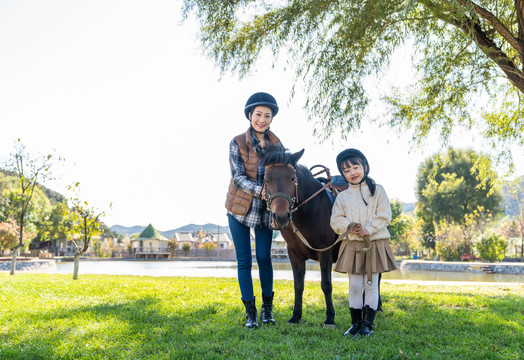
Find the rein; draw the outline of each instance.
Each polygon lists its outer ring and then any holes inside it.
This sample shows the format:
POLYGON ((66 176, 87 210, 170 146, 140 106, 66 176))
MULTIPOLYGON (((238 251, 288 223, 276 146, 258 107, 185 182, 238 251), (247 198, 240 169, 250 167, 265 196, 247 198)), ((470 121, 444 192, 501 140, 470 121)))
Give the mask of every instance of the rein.
POLYGON ((356 222, 352 222, 348 225, 347 229, 344 233, 340 234, 336 241, 328 247, 320 249, 315 248, 311 246, 307 240, 291 220, 290 223, 293 232, 306 246, 312 250, 319 252, 323 252, 328 250, 335 246, 338 243, 344 240, 347 242, 346 246, 355 253, 366 254, 366 265, 367 281, 371 284, 372 278, 370 253, 369 251, 371 247, 371 241, 369 236, 363 236, 364 243, 364 247, 357 249, 352 246, 349 239, 349 236, 354 226, 358 224, 356 222))

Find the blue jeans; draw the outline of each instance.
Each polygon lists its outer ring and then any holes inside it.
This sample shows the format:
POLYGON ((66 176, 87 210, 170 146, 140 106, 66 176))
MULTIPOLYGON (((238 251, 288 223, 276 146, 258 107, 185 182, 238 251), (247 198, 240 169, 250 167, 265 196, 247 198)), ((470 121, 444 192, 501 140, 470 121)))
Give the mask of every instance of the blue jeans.
MULTIPOLYGON (((228 214, 229 227, 232 235, 236 253, 238 278, 241 294, 241 298, 246 301, 254 298, 253 284, 251 271, 252 269, 252 256, 250 236, 250 228, 240 223, 232 216, 228 214)), ((259 277, 263 296, 271 297, 273 292, 273 271, 271 255, 272 230, 268 228, 255 228, 255 252, 259 270, 259 277)))

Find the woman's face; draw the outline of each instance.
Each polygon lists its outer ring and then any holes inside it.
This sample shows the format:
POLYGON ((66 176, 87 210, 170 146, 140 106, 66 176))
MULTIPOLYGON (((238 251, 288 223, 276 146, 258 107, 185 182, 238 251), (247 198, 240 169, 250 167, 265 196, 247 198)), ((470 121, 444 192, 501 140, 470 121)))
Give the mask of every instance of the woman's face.
POLYGON ((348 163, 344 165, 343 169, 343 173, 346 180, 348 182, 352 184, 359 184, 362 180, 364 176, 363 166, 358 163, 348 163))
POLYGON ((269 127, 272 121, 273 116, 272 115, 272 110, 268 107, 262 106, 258 106, 254 108, 250 114, 250 118, 252 126, 257 132, 265 132, 269 127))

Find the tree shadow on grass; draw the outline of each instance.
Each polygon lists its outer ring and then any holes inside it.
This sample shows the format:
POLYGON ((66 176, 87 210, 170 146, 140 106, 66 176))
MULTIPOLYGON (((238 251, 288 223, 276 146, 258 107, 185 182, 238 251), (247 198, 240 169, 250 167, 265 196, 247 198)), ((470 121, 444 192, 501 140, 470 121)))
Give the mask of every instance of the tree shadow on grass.
POLYGON ((114 303, 107 303, 69 308, 62 308, 44 312, 32 317, 31 322, 41 325, 34 326, 28 331, 19 328, 15 334, 9 334, 9 339, 0 350, 0 358, 29 359, 70 358, 146 358, 150 356, 161 358, 175 348, 186 347, 190 342, 198 339, 203 333, 202 325, 211 322, 216 316, 218 303, 199 307, 191 306, 186 308, 176 307, 173 311, 162 309, 162 301, 153 297, 145 297, 137 300, 114 303))

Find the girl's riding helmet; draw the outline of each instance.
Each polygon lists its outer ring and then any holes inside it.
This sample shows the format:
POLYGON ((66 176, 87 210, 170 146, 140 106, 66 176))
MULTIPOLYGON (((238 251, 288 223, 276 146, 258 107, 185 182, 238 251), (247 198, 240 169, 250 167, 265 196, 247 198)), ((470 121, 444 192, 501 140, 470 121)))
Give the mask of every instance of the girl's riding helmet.
POLYGON ((336 161, 338 169, 342 176, 344 176, 343 172, 342 165, 344 161, 350 158, 360 158, 363 164, 362 165, 364 174, 363 181, 368 176, 370 168, 367 159, 362 152, 354 148, 350 148, 345 150, 338 154, 336 161))
POLYGON ((255 107, 260 106, 264 106, 269 107, 272 111, 272 115, 275 116, 278 112, 279 108, 275 99, 272 95, 264 92, 257 92, 249 97, 246 103, 244 111, 246 117, 249 121, 249 114, 255 107))

